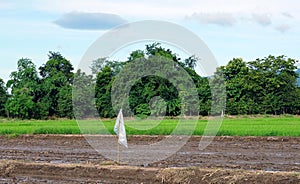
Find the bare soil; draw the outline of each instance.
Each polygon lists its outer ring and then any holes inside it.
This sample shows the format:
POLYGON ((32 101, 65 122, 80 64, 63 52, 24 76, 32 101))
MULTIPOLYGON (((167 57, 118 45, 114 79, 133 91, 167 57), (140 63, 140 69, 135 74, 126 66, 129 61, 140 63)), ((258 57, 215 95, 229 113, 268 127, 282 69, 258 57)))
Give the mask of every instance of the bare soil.
MULTIPOLYGON (((193 137, 175 154, 164 160, 141 166, 123 165, 119 165, 101 155, 92 148, 87 142, 83 136, 77 135, 24 135, 14 138, 9 138, 6 136, 0 136, 0 183, 273 183, 300 183, 300 138, 284 137, 215 137, 214 141, 204 150, 199 150, 198 145, 201 137, 193 137)), ((160 140, 164 138, 163 136, 134 136, 129 138, 129 144, 149 144, 160 140)))

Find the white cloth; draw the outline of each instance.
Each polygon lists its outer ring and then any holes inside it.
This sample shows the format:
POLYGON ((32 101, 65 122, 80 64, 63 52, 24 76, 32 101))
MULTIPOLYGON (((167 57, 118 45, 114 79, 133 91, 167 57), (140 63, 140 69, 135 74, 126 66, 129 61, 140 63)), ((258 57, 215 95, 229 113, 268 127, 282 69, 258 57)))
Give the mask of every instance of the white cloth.
POLYGON ((114 131, 118 136, 118 143, 125 146, 127 148, 128 148, 126 134, 124 123, 123 115, 122 113, 122 109, 120 109, 120 111, 117 117, 116 122, 114 127, 114 131))

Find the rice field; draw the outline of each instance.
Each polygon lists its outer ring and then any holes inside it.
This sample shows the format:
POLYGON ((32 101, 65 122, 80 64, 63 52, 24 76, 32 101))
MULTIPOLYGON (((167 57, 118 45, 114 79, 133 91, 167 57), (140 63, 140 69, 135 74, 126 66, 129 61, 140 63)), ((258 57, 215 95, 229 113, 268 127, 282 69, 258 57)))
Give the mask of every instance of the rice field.
MULTIPOLYGON (((0 119, 0 134, 3 135, 37 134, 95 134, 113 134, 113 130, 115 122, 115 119, 107 120, 87 120, 78 124, 76 120, 58 119, 60 120, 14 120, 0 119)), ((226 118, 224 119, 220 128, 217 133, 217 136, 300 136, 300 117, 238 117, 236 118, 226 118)), ((150 120, 125 120, 125 124, 127 135, 168 135, 172 133, 174 129, 178 126, 178 131, 174 134, 184 134, 192 130, 189 134, 198 135, 203 135, 209 120, 202 119, 196 120, 185 120, 179 124, 178 119, 166 119, 162 120, 154 119, 150 120)), ((210 134, 208 129, 206 136, 210 134)))

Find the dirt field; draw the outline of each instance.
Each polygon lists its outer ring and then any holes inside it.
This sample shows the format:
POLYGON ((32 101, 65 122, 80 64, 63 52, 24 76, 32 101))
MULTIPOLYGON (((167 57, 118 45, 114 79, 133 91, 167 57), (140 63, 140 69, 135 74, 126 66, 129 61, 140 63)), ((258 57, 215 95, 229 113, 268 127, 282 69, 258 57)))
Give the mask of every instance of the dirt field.
MULTIPOLYGON (((15 138, 9 138, 5 136, 0 137, 0 183, 95 183, 273 183, 300 183, 300 138, 278 137, 216 137, 212 143, 204 150, 201 151, 197 148, 201 137, 192 137, 185 146, 172 156, 164 160, 142 166, 119 165, 115 165, 112 161, 107 159, 94 150, 86 141, 84 137, 80 136, 28 135, 15 138)), ((155 142, 164 138, 160 136, 138 136, 129 138, 129 144, 145 144, 155 142)))

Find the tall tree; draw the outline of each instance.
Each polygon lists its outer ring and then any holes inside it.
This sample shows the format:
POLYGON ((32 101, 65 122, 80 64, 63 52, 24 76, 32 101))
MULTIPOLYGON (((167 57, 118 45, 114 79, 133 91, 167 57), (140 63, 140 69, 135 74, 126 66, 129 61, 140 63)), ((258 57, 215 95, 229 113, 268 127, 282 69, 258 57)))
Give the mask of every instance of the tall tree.
POLYGON ((72 93, 71 86, 73 82, 73 77, 74 77, 72 64, 59 53, 50 51, 48 56, 49 60, 44 65, 39 68, 42 79, 42 87, 44 96, 43 99, 43 103, 48 110, 48 116, 56 116, 60 117, 65 116, 71 117, 72 111, 72 97, 71 99, 72 93), (67 106, 71 106, 68 109, 67 106))
POLYGON ((8 96, 6 87, 4 82, 3 79, 0 78, 0 116, 6 116, 5 106, 7 99, 8 96))
POLYGON ((229 114, 237 115, 238 114, 247 114, 249 111, 248 100, 247 91, 246 86, 247 88, 246 75, 247 77, 249 71, 247 65, 246 67, 246 62, 245 62, 240 58, 233 58, 226 66, 220 67, 224 75, 224 76, 226 83, 227 100, 226 107, 226 112, 229 114))
POLYGON ((78 70, 75 74, 73 89, 73 108, 75 115, 77 119, 85 118, 89 118, 96 117, 97 113, 94 109, 95 109, 95 80, 92 75, 88 75, 80 70, 78 70))
POLYGON ((197 83, 197 88, 199 99, 199 106, 200 104, 199 110, 199 114, 203 116, 206 116, 210 114, 211 106, 211 91, 209 83, 209 79, 208 77, 204 77, 199 79, 202 80, 197 83))
MULTIPOLYGON (((189 93, 185 93, 186 88, 184 86, 188 85, 191 78, 195 85, 195 89, 188 92, 194 91, 197 92, 196 88, 201 86, 203 81, 202 79, 194 70, 197 60, 195 56, 190 57, 184 61, 181 61, 177 54, 168 49, 163 48, 159 43, 157 43, 146 45, 145 51, 139 50, 131 52, 125 67, 127 70, 135 72, 128 74, 122 73, 122 77, 125 78, 138 77, 139 79, 131 87, 129 95, 129 105, 132 112, 136 115, 146 116, 151 114, 160 114, 163 112, 163 108, 166 108, 166 115, 171 116, 176 116, 182 113, 189 115, 198 115, 199 105, 194 98, 190 98, 189 93), (153 107, 152 100, 157 98, 159 95, 160 99, 159 103, 157 102, 157 108, 154 112, 153 107), (141 76, 138 74, 145 73, 148 67, 150 69, 154 72, 147 76, 141 76), (183 74, 189 74, 189 78, 188 76, 183 74), (183 75, 178 75, 179 73, 183 75)), ((121 80, 120 83, 124 83, 121 80)), ((207 94, 203 94, 205 97, 207 94)))
POLYGON ((55 78, 58 74, 63 76, 68 83, 71 84, 73 79, 73 74, 72 72, 74 69, 70 61, 65 58, 58 52, 54 52, 50 51, 48 55, 48 61, 44 65, 39 68, 40 72, 40 74, 44 79, 47 78, 55 78))
MULTIPOLYGON (((97 103, 96 101, 100 116, 107 116, 107 114, 103 114, 105 108, 106 112, 113 112, 107 109, 110 105, 110 98, 109 100, 110 86, 115 77, 119 72, 121 70, 116 70, 114 66, 118 66, 117 68, 122 69, 123 67, 135 73, 126 74, 122 73, 124 79, 130 79, 130 77, 137 76, 145 71, 145 68, 149 67, 155 71, 161 72, 159 75, 155 74, 143 77, 136 81, 131 87, 129 95, 129 106, 132 112, 136 115, 148 116, 150 113, 155 114, 160 114, 165 111, 168 116, 176 116, 181 114, 182 112, 191 115, 198 115, 199 103, 182 91, 180 95, 177 87, 179 86, 183 89, 190 81, 191 78, 195 85, 193 91, 198 92, 199 98, 201 97, 201 107, 203 115, 208 114, 210 107, 210 90, 207 78, 202 78, 195 72, 194 68, 196 65, 198 58, 192 56, 183 61, 179 58, 177 54, 168 49, 163 48, 159 43, 153 43, 146 46, 145 50, 136 50, 130 53, 127 61, 117 65, 112 65, 109 61, 105 61, 104 69, 102 59, 100 65, 102 69, 97 78, 96 93, 97 103), (189 77, 182 75, 175 75, 183 72, 189 74, 189 77), (157 99, 159 95, 160 100, 152 104, 153 99, 157 99), (157 109, 154 108, 153 104, 157 104, 157 109), (139 63, 144 63, 138 67, 139 63), (162 72, 164 68, 167 72, 162 72), (173 81, 168 81, 171 77, 173 81)), ((121 80, 123 81, 116 81, 121 85, 127 81, 121 80)), ((128 110, 123 109, 125 116, 128 110)), ((116 100, 121 102, 121 99, 116 100)))
POLYGON ((7 87, 12 89, 11 90, 12 95, 9 99, 7 103, 7 109, 10 116, 20 118, 40 118, 37 106, 39 99, 40 91, 39 84, 39 80, 37 72, 36 67, 30 59, 25 59, 23 58, 18 61, 18 70, 11 73, 10 79, 7 83, 7 87))
POLYGON ((260 113, 267 113, 276 114, 291 113, 292 111, 291 107, 292 107, 294 103, 294 99, 290 97, 295 96, 297 86, 296 82, 297 78, 297 75, 295 71, 296 67, 295 64, 296 60, 282 56, 274 57, 276 56, 269 56, 262 59, 258 59, 249 63, 250 73, 251 79, 250 81, 256 91, 254 96, 260 106, 260 113))
POLYGON ((105 66, 102 71, 97 74, 96 84, 95 88, 96 106, 99 113, 100 117, 109 118, 111 118, 115 116, 115 113, 112 107, 111 98, 111 91, 113 80, 114 80, 113 73, 112 69, 108 66, 105 66))

